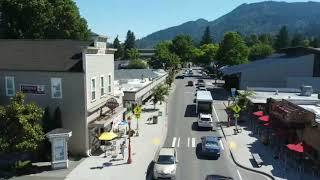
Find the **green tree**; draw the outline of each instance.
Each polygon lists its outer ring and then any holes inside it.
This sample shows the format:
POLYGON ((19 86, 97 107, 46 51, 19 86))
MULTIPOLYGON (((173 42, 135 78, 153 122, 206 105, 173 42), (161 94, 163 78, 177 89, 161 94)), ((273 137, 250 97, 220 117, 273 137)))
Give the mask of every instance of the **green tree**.
POLYGON ((216 59, 218 61, 222 64, 225 65, 236 65, 241 64, 249 62, 248 61, 249 50, 241 36, 238 33, 234 32, 227 32, 224 36, 224 37, 221 43, 217 52, 216 59))
POLYGON ((314 48, 318 48, 320 43, 319 44, 319 39, 317 38, 313 38, 310 42, 310 46, 314 48))
POLYGON ((200 56, 199 62, 202 64, 208 65, 215 60, 216 55, 219 48, 219 46, 215 44, 205 44, 200 47, 200 49, 202 52, 202 56, 200 56))
POLYGON ((73 0, 0 0, 0 12, 2 12, 2 20, 0 26, 2 26, 4 34, 2 38, 13 39, 70 39, 85 40, 89 39, 90 32, 88 28, 86 20, 80 16, 79 10, 73 0))
POLYGON ((6 107, 1 106, 0 109, 0 152, 21 152, 36 151, 41 143, 44 139, 44 134, 43 129, 41 125, 42 118, 44 113, 42 109, 35 104, 31 103, 27 104, 24 101, 25 97, 23 93, 19 92, 12 99, 9 105, 5 106, 6 107))
POLYGON ((133 48, 131 49, 129 49, 128 52, 128 58, 131 60, 135 60, 139 59, 140 55, 139 51, 137 49, 133 48))
POLYGON ((115 56, 115 60, 121 59, 124 55, 123 52, 123 45, 122 47, 120 40, 119 42, 118 36, 114 39, 113 44, 113 48, 117 49, 117 50, 114 55, 115 56))
POLYGON ((156 109, 156 105, 159 101, 161 104, 164 100, 165 102, 165 97, 169 95, 169 87, 166 85, 162 84, 158 86, 154 89, 153 90, 153 97, 154 109, 156 109))
POLYGON ((286 26, 284 26, 280 29, 279 33, 276 36, 275 43, 274 45, 276 50, 279 50, 283 48, 287 48, 289 46, 290 40, 289 34, 286 26))
POLYGON ((245 41, 248 47, 249 46, 250 47, 256 44, 259 44, 260 42, 260 41, 257 35, 256 34, 252 34, 249 36, 245 37, 245 41))
POLYGON ((266 57, 271 55, 273 52, 273 47, 267 44, 258 43, 260 44, 253 45, 250 49, 249 60, 254 61, 252 60, 262 59, 266 57))
POLYGON ((200 43, 200 45, 209 44, 213 43, 213 39, 210 32, 210 28, 211 27, 207 26, 203 34, 202 39, 200 43))
POLYGON ((165 68, 163 69, 171 68, 176 69, 180 63, 181 61, 179 57, 175 54, 170 51, 170 47, 172 46, 172 42, 170 41, 165 41, 158 43, 155 47, 155 58, 154 58, 150 61, 150 65, 154 68, 165 68))
POLYGON ((291 45, 292 47, 303 46, 304 44, 304 38, 302 34, 298 33, 296 35, 295 33, 291 41, 291 45))
POLYGON ((260 35, 259 36, 259 41, 263 44, 267 44, 272 46, 273 44, 273 37, 269 34, 262 34, 260 35))
POLYGON ((179 56, 182 61, 184 62, 188 62, 192 61, 192 57, 193 57, 192 51, 194 48, 194 46, 193 41, 191 36, 185 35, 177 35, 172 41, 171 52, 172 52, 179 56))
POLYGON ((128 66, 127 69, 147 69, 148 67, 148 66, 147 62, 141 59, 135 59, 130 61, 128 66))
POLYGON ((135 36, 133 32, 129 30, 128 31, 126 37, 126 39, 124 43, 125 58, 127 58, 125 59, 129 58, 128 56, 128 52, 129 50, 134 48, 136 47, 135 42, 135 36))

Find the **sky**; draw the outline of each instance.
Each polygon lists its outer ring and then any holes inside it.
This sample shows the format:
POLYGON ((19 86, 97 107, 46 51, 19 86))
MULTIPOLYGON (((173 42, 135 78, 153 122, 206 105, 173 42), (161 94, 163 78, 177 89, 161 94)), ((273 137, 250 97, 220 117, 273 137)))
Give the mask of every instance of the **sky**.
MULTIPOLYGON (((210 21, 214 20, 231 11, 238 6, 244 3, 249 3, 260 2, 263 0, 74 0, 79 8, 81 16, 87 20, 89 28, 94 32, 100 34, 105 35, 111 39, 107 41, 112 42, 114 38, 118 35, 121 42, 125 39, 127 31, 129 30, 133 31, 137 39, 147 36, 147 35, 157 31, 181 24, 188 21, 193 21, 202 18, 210 21)), ((287 2, 297 2, 308 1, 310 0, 287 0, 287 2)))

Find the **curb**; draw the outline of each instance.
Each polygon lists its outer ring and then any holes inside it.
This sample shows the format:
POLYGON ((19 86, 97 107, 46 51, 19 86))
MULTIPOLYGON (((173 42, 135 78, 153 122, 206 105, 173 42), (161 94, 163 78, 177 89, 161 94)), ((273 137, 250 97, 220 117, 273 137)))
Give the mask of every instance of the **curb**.
MULTIPOLYGON (((233 153, 231 149, 229 149, 230 154, 232 158, 232 159, 236 165, 240 167, 249 171, 255 172, 256 173, 261 174, 268 177, 273 180, 275 180, 275 178, 271 175, 262 171, 256 170, 252 168, 250 168, 239 163, 235 158, 233 153)), ((227 139, 223 128, 220 124, 221 131, 222 129, 223 137, 224 135, 226 142, 227 140, 227 139)))

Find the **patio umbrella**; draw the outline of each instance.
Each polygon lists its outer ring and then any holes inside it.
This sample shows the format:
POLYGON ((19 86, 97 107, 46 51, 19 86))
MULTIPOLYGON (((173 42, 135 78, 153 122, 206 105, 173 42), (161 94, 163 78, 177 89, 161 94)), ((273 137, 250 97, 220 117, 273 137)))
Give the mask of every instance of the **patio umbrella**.
POLYGON ((268 115, 263 116, 259 117, 259 120, 266 122, 270 122, 268 121, 270 120, 268 115))
POLYGON ((112 132, 105 132, 101 134, 98 139, 101 140, 109 141, 114 139, 114 138, 118 137, 118 135, 112 132))
POLYGON ((254 114, 252 115, 259 116, 257 117, 263 116, 264 112, 263 114, 263 111, 257 111, 252 113, 254 114))
POLYGON ((297 143, 299 144, 288 144, 286 145, 288 149, 296 152, 303 153, 305 150, 305 148, 302 143, 297 143))

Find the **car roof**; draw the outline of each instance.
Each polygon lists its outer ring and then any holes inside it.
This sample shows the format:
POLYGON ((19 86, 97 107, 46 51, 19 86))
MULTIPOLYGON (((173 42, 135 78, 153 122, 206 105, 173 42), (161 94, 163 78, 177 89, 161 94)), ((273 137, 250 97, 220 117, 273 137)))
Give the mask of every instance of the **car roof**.
POLYGON ((203 138, 207 141, 218 141, 218 137, 212 136, 205 136, 201 137, 203 138))
POLYGON ((162 155, 172 155, 173 157, 174 153, 174 148, 166 147, 162 147, 164 148, 161 148, 159 152, 159 156, 162 155))

